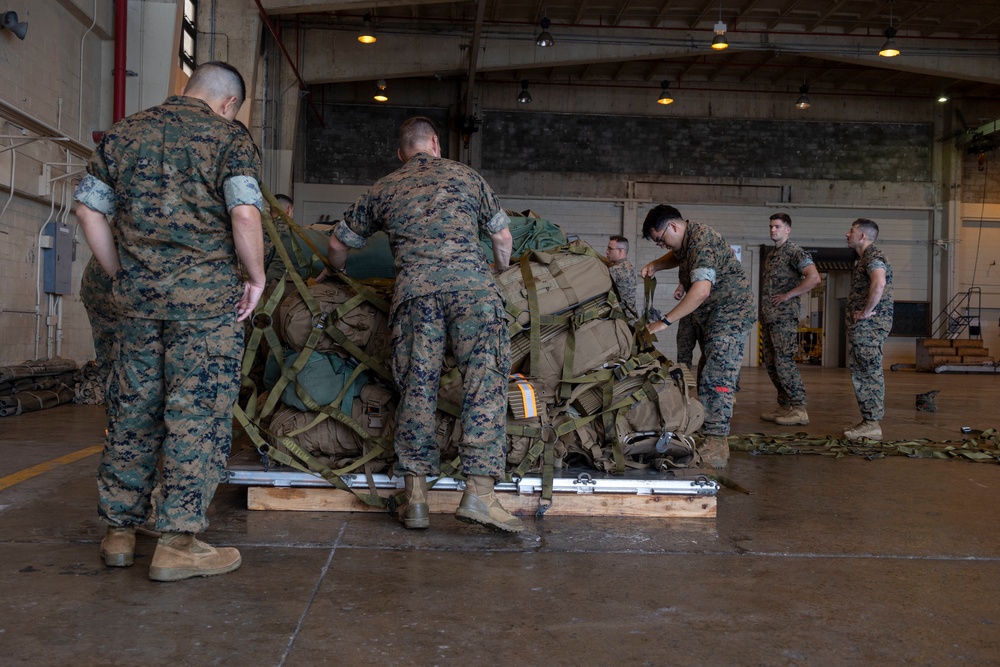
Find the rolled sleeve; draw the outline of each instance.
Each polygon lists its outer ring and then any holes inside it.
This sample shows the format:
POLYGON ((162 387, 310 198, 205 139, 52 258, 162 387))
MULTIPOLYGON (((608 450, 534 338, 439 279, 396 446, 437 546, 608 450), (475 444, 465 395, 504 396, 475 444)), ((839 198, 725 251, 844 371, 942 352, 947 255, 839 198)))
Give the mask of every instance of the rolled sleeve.
POLYGON ((880 269, 884 271, 887 269, 886 264, 884 261, 877 259, 872 260, 867 268, 868 273, 870 274, 874 271, 880 269))
POLYGON ((256 179, 246 176, 233 176, 225 181, 223 185, 223 191, 228 212, 237 206, 242 205, 254 205, 258 210, 263 211, 263 197, 256 179))
POLYGON ((333 230, 333 235, 337 237, 342 243, 351 248, 362 248, 366 243, 366 239, 350 229, 346 222, 342 220, 336 224, 333 230))
POLYGON ((510 220, 506 213, 501 209, 486 223, 485 228, 489 234, 494 234, 510 226, 510 220))
POLYGON ((715 285, 717 275, 715 270, 711 268, 696 268, 691 271, 691 281, 692 283, 700 281, 708 281, 713 285, 715 285))
POLYGON ((807 267, 815 263, 812 257, 807 255, 802 261, 800 261, 796 267, 800 273, 807 267))
POLYGON ((96 211, 110 217, 114 216, 116 209, 116 197, 113 188, 91 174, 87 174, 80 182, 77 187, 74 196, 75 200, 96 211))

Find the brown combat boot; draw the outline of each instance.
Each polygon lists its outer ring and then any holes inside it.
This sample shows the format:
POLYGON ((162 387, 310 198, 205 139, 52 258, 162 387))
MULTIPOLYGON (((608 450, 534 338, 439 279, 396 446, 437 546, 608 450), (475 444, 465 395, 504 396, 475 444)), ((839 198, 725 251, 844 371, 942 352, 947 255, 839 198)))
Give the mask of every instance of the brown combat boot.
POLYGON ((210 576, 227 573, 236 570, 241 564, 241 556, 236 548, 215 548, 197 539, 192 534, 178 533, 164 533, 157 543, 149 571, 149 579, 156 581, 167 582, 202 576, 210 576))
POLYGON ((498 531, 515 533, 523 531, 523 523, 516 517, 503 508, 495 494, 493 478, 485 476, 468 476, 466 488, 455 515, 457 519, 466 523, 478 524, 498 531))
POLYGON ((136 536, 136 531, 135 527, 120 527, 108 526, 106 534, 101 543, 101 554, 106 566, 111 567, 127 567, 133 565, 136 536))
POLYGON ((426 477, 422 475, 405 475, 404 480, 405 491, 403 500, 396 510, 396 516, 406 529, 425 529, 429 527, 429 508, 427 502, 427 493, 428 487, 426 477))
POLYGON ((844 436, 849 440, 858 440, 864 438, 875 440, 882 440, 882 431, 878 421, 870 420, 864 420, 850 429, 844 431, 844 436))
POLYGON ((720 435, 707 435, 698 448, 698 450, 704 463, 716 469, 723 469, 728 465, 729 455, 728 437, 720 435))
POLYGON ((779 405, 776 409, 769 412, 761 413, 759 418, 764 421, 775 422, 778 418, 787 414, 791 408, 788 406, 779 405))
POLYGON ((774 421, 780 425, 809 425, 809 418, 806 409, 802 406, 793 406, 783 415, 777 417, 774 421))

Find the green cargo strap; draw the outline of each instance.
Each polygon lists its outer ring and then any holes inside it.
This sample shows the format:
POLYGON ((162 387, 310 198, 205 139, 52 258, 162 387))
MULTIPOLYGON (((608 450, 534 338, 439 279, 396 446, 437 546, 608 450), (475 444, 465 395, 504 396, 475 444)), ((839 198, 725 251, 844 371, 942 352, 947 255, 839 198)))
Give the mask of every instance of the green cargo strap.
POLYGON ((529 336, 530 340, 529 357, 529 374, 537 375, 539 370, 540 348, 541 344, 540 333, 541 321, 536 282, 530 266, 530 258, 536 254, 532 252, 522 256, 519 261, 520 270, 527 294, 527 299, 529 310, 529 336))
POLYGON ((274 448, 261 437, 256 425, 251 421, 238 404, 234 408, 234 415, 254 443, 259 453, 285 465, 307 473, 320 476, 336 488, 350 492, 367 505, 386 509, 387 501, 376 493, 367 494, 361 493, 346 484, 339 474, 303 450, 293 441, 287 438, 282 441, 297 457, 306 462, 306 467, 299 463, 286 453, 274 448))

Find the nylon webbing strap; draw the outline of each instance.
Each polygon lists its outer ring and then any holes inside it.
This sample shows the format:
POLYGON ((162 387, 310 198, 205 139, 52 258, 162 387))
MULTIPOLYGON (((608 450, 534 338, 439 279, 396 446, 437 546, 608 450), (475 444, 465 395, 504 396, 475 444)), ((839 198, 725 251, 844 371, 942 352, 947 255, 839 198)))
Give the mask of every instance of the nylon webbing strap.
POLYGON ((536 282, 530 264, 530 257, 534 253, 527 253, 518 260, 527 295, 529 314, 529 336, 530 340, 529 355, 529 365, 530 373, 536 376, 539 372, 540 346, 540 333, 541 321, 536 282))
POLYGON ((531 418, 535 418, 539 416, 536 393, 534 388, 522 374, 512 374, 511 376, 513 387, 508 386, 508 403, 515 417, 519 419, 531 418))
POLYGON ((273 447, 262 438, 255 424, 251 421, 237 404, 234 408, 234 415, 254 443, 260 453, 273 459, 282 464, 310 474, 318 475, 337 488, 350 492, 367 505, 382 508, 387 506, 387 500, 374 493, 368 494, 361 493, 349 486, 340 476, 339 472, 333 470, 301 449, 295 442, 288 438, 282 440, 283 444, 301 460, 305 462, 304 466, 287 454, 273 447))

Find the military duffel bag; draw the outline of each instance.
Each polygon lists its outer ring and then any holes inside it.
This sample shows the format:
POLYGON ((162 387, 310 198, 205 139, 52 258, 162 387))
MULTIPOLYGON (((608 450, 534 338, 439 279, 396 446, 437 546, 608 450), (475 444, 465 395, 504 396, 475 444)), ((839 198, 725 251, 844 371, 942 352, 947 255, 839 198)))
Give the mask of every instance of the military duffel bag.
MULTIPOLYGON (((590 371, 601 368, 605 363, 626 360, 631 355, 632 333, 626 321, 618 318, 606 320, 591 320, 576 329, 571 337, 569 329, 542 343, 538 369, 531 369, 530 377, 540 400, 544 402, 552 402, 558 397, 560 381, 579 377, 590 371), (569 369, 564 368, 566 357, 569 353, 572 363, 569 369), (564 374, 568 369, 568 375, 564 379, 564 374)), ((512 371, 528 374, 526 357, 530 338, 526 332, 521 332, 511 340, 512 354, 520 363, 512 371)))
MULTIPOLYGON (((358 364, 335 353, 312 352, 292 381, 282 387, 281 400, 285 405, 303 411, 311 408, 304 403, 307 399, 299 395, 299 390, 304 391, 310 400, 321 407, 329 405, 341 396, 340 405, 334 406, 348 412, 352 402, 369 380, 368 372, 355 373, 358 364)), ((278 382, 281 373, 273 352, 268 355, 265 367, 264 382, 266 389, 272 390, 278 382)), ((300 353, 286 351, 283 360, 286 368, 294 365, 300 353)))
MULTIPOLYGON (((309 286, 308 290, 321 312, 314 317, 301 294, 294 290, 284 297, 278 308, 275 329, 286 345, 297 351, 304 348, 313 329, 318 326, 326 328, 334 327, 359 348, 368 354, 374 355, 387 349, 390 341, 387 315, 357 295, 351 287, 338 282, 323 282, 309 286)), ((315 349, 319 351, 335 351, 343 348, 327 330, 319 339, 315 349)))
POLYGON ((335 418, 318 412, 303 411, 287 406, 280 407, 272 417, 267 431, 269 443, 282 451, 287 451, 280 437, 290 438, 301 448, 333 468, 346 467, 371 450, 375 445, 369 438, 376 437, 381 438, 384 449, 373 458, 378 463, 371 472, 380 472, 386 468, 394 455, 391 444, 395 428, 395 402, 392 391, 374 384, 369 384, 361 389, 360 395, 353 400, 349 417, 354 427, 335 418), (368 436, 362 436, 356 429, 361 428, 368 436))
POLYGON ((519 262, 498 275, 497 280, 505 298, 508 310, 522 326, 529 323, 531 310, 529 294, 537 295, 538 315, 556 314, 611 291, 612 284, 608 268, 590 247, 580 241, 563 250, 545 252, 531 251, 523 256, 519 262), (524 270, 530 270, 533 285, 526 285, 524 270))
MULTIPOLYGON (((614 419, 614 434, 623 456, 635 461, 644 461, 652 457, 669 459, 673 464, 680 466, 691 463, 694 452, 690 436, 702 426, 705 411, 696 396, 697 392, 693 377, 686 367, 679 365, 664 369, 657 360, 630 371, 623 379, 614 381, 610 406, 604 404, 604 392, 602 386, 595 386, 579 393, 572 401, 573 407, 583 415, 593 415, 612 408, 610 417, 606 413, 603 420, 614 419)), ((602 436, 604 450, 613 459, 615 443, 602 436)))

